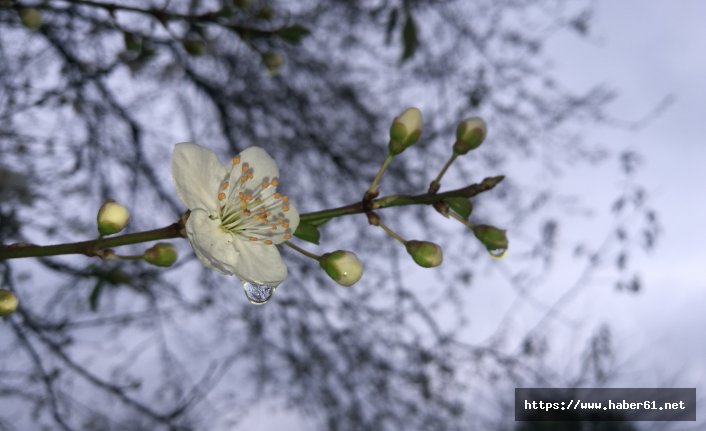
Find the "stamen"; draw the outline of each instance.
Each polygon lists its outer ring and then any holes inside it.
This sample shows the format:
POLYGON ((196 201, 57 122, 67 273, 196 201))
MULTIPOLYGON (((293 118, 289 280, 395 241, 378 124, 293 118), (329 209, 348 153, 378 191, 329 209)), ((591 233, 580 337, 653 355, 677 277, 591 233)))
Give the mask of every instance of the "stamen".
POLYGON ((222 185, 223 190, 228 189, 228 188, 230 184, 228 181, 224 181, 222 185))
POLYGON ((248 172, 249 168, 249 167, 248 163, 245 163, 242 165, 241 172, 244 174, 248 172))
POLYGON ((276 178, 272 179, 271 182, 272 186, 277 186, 279 184, 279 180, 276 178))
POLYGON ((268 240, 270 239, 264 241, 264 243, 268 245, 272 245, 273 244, 272 240, 268 240))
POLYGON ((238 156, 234 156, 231 161, 232 161, 233 166, 234 165, 236 165, 240 163, 240 157, 238 156))
POLYGON ((225 193, 221 192, 218 195, 218 200, 221 201, 225 200, 226 196, 225 193))
POLYGON ((258 241, 258 238, 253 236, 252 235, 249 239, 250 241, 254 241, 254 242, 258 241))

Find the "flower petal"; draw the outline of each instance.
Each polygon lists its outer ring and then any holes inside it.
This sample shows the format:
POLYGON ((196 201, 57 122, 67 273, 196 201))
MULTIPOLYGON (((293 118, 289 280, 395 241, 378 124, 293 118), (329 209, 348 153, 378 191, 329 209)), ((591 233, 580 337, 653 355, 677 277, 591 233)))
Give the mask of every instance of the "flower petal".
POLYGON ((242 191, 246 193, 251 193, 258 189, 264 180, 271 181, 279 178, 279 170, 276 163, 265 150, 259 147, 249 147, 241 152, 237 157, 234 157, 229 177, 229 183, 233 184, 238 191, 242 191))
POLYGON ((287 269, 276 246, 252 242, 252 243, 235 235, 235 246, 239 252, 239 260, 237 268, 234 272, 241 280, 270 285, 275 287, 287 278, 287 269))
POLYGON ((196 255, 204 265, 227 275, 231 275, 236 273, 235 269, 240 263, 239 252, 235 245, 235 235, 227 232, 222 229, 220 219, 210 219, 208 212, 202 209, 196 209, 191 212, 185 226, 187 235, 196 255))
POLYGON ((179 143, 174 148, 172 160, 172 174, 178 195, 184 204, 191 210, 199 208, 207 210, 211 214, 217 214, 218 210, 217 196, 220 185, 227 173, 226 169, 219 161, 216 155, 210 150, 191 143, 179 143))

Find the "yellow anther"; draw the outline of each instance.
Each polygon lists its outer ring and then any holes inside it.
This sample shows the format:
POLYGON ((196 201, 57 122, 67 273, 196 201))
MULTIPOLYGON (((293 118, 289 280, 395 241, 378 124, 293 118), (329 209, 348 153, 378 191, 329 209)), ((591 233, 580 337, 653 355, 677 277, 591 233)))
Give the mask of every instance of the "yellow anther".
POLYGON ((226 194, 222 192, 221 191, 218 195, 218 200, 222 201, 225 200, 226 196, 226 194))
POLYGON ((279 183, 278 179, 276 178, 272 179, 271 182, 272 186, 277 186, 279 183))
POLYGON ((289 210, 289 206, 287 205, 282 205, 282 209, 285 213, 286 212, 289 210))
POLYGON ((266 178, 265 180, 263 180, 261 185, 262 185, 263 188, 265 188, 269 187, 269 182, 266 178))
POLYGON ((243 210, 243 215, 247 217, 250 217, 251 215, 251 211, 247 209, 243 210))
POLYGON ((238 156, 234 156, 231 161, 232 161, 233 166, 234 165, 236 165, 240 163, 240 157, 238 156))
POLYGON ((291 239, 292 235, 291 233, 285 233, 284 236, 283 236, 285 240, 287 240, 291 239))
POLYGON ((228 181, 224 181, 222 185, 223 190, 224 189, 228 189, 230 184, 229 183, 228 181))
POLYGON ((281 197, 280 193, 278 192, 273 195, 274 199, 280 199, 281 197))
POLYGON ((272 224, 271 227, 272 230, 276 230, 277 227, 276 224, 272 224))
POLYGON ((246 163, 244 163, 241 168, 241 172, 245 174, 246 173, 247 173, 249 169, 249 165, 246 163))
POLYGON ((246 194, 244 197, 245 200, 248 201, 252 200, 253 198, 254 197, 250 194, 246 194))
POLYGON ((268 245, 272 245, 273 243, 272 241, 268 239, 269 240, 265 240, 264 243, 268 245))
POLYGON ((283 219, 280 224, 283 228, 288 228, 289 226, 289 222, 287 220, 283 219))
POLYGON ((248 239, 251 241, 255 241, 254 242, 258 240, 257 237, 252 236, 248 239))
POLYGON ((288 196, 284 195, 286 196, 282 196, 282 201, 284 202, 288 202, 288 198, 289 200, 288 196))

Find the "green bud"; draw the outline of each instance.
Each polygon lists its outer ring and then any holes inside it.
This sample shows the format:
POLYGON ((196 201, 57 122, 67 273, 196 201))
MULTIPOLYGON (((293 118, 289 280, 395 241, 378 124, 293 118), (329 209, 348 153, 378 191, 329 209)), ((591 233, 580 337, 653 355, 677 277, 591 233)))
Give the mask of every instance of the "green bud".
POLYGON ((18 304, 18 299, 14 293, 8 290, 2 289, 0 291, 0 317, 5 317, 10 315, 16 311, 18 304))
POLYGON ((433 242, 411 240, 406 242, 405 246, 407 251, 412 257, 415 262, 422 267, 429 268, 439 266, 443 260, 443 255, 441 247, 434 243, 433 242))
POLYGON ((471 117, 464 120, 458 125, 456 133, 456 141, 454 144, 453 149, 454 153, 461 155, 477 148, 482 144, 487 134, 487 130, 486 123, 480 117, 471 117))
POLYGON ((156 266, 165 267, 169 267, 175 263, 178 257, 176 249, 171 243, 159 242, 144 252, 143 257, 145 261, 156 266))
POLYGON ((502 257, 508 248, 509 243, 505 231, 489 225, 475 225, 473 229, 474 234, 478 239, 494 257, 502 257))
POLYGON ((396 155, 404 151, 404 150, 418 141, 421 134, 423 124, 422 113, 418 108, 413 107, 405 110, 404 112, 394 119, 390 129, 390 134, 389 151, 391 155, 396 155))
POLYGON ((354 284, 361 278, 363 271, 363 267, 357 256, 350 251, 338 250, 333 252, 322 255, 319 261, 321 268, 335 281, 339 284, 345 286, 350 286, 354 284))
POLYGON ((43 22, 42 13, 37 9, 31 8, 20 9, 19 13, 22 24, 26 27, 31 30, 36 30, 40 28, 43 22))
POLYGON ((99 210, 97 217, 98 230, 101 235, 110 235, 121 231, 127 223, 129 218, 129 211, 123 206, 112 200, 108 200, 103 204, 99 210))
POLYGON ((271 75, 275 75, 278 71, 284 64, 284 58, 279 53, 270 51, 262 54, 262 60, 264 64, 270 73, 271 75))

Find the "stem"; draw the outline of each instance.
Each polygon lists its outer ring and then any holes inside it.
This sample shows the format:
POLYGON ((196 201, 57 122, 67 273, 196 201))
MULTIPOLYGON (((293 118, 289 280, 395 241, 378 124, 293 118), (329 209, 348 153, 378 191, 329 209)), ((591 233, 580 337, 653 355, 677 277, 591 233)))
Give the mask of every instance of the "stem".
POLYGON ((379 228, 380 227, 387 233, 395 239, 402 243, 404 245, 406 245, 407 241, 405 240, 396 233, 389 228, 383 223, 380 221, 378 224, 379 228))
POLYGON ((311 253, 301 248, 290 242, 286 242, 282 243, 284 244, 295 250, 308 257, 317 261, 320 261, 321 256, 311 253))
POLYGON ((448 169, 458 156, 459 155, 453 152, 451 156, 447 161, 438 175, 432 182, 430 185, 429 192, 432 194, 436 192, 439 188, 441 179, 448 169))
POLYGON ((71 254, 82 254, 88 256, 98 256, 101 249, 151 241, 163 239, 176 238, 182 236, 180 232, 183 228, 182 222, 178 222, 165 227, 148 231, 128 234, 107 238, 103 237, 95 240, 46 246, 30 245, 25 246, 19 245, 0 246, 0 261, 8 259, 31 257, 40 257, 71 254))
POLYGON ((368 190, 368 194, 375 194, 378 190, 378 184, 382 177, 385 171, 391 162, 393 158, 392 154, 388 154, 388 155, 384 161, 372 182, 368 190))
MULTIPOLYGON (((100 237, 93 240, 71 243, 45 246, 16 244, 10 245, 0 245, 0 261, 10 259, 32 257, 41 257, 71 254, 82 254, 90 257, 100 256, 103 249, 159 240, 183 237, 182 233, 186 219, 185 215, 182 220, 165 227, 152 230, 110 237, 100 237)), ((430 193, 418 195, 393 195, 370 200, 369 204, 375 209, 409 205, 432 205, 449 197, 465 197, 469 198, 491 189, 503 180, 504 176, 488 177, 480 183, 470 185, 466 187, 438 194, 430 193)), ((365 207, 363 201, 336 208, 313 212, 300 215, 300 221, 304 223, 310 223, 348 215, 370 212, 370 208, 365 207)), ((314 260, 321 258, 288 242, 284 243, 314 260)), ((386 227, 380 226, 402 243, 406 242, 386 227)), ((382 173, 386 165, 391 158, 390 155, 381 168, 382 173)), ((382 174, 376 176, 377 182, 382 174)), ((470 227, 469 222, 465 221, 466 225, 470 227)), ((129 255, 123 258, 131 258, 129 255)))
MULTIPOLYGON (((430 205, 449 197, 465 197, 469 198, 491 189, 503 180, 504 176, 488 177, 478 184, 473 184, 459 189, 437 194, 403 195, 392 195, 372 200, 372 205, 374 209, 388 208, 388 207, 423 204, 430 205)), ((370 210, 364 207, 363 202, 359 202, 331 209, 313 212, 304 214, 300 214, 300 222, 310 223, 353 214, 365 213, 370 210)))
POLYGON ((449 211, 448 215, 457 220, 463 224, 470 229, 473 230, 474 225, 468 220, 464 218, 452 211, 449 211))

